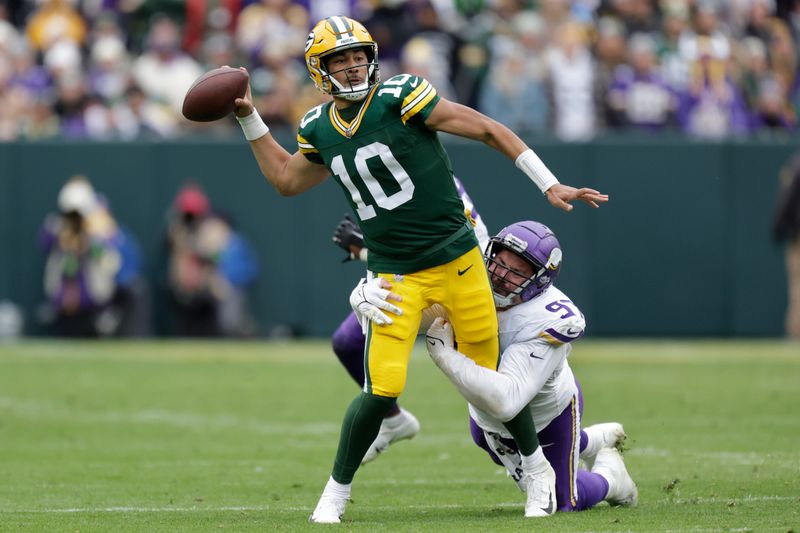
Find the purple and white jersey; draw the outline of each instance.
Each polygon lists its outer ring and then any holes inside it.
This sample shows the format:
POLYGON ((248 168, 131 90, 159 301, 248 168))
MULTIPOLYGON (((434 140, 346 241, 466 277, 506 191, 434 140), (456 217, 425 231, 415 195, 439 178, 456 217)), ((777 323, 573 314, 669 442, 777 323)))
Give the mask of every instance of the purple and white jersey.
MULTIPOLYGON (((513 386, 507 388, 504 408, 511 413, 516 413, 527 406, 534 420, 538 432, 542 430, 568 406, 577 392, 574 376, 566 360, 571 350, 571 342, 582 337, 585 329, 585 318, 574 303, 558 288, 551 286, 538 296, 529 301, 498 312, 500 350, 502 354, 498 372, 508 377, 513 386)), ((511 438, 501 421, 470 404, 469 408, 472 418, 484 429, 511 438)))

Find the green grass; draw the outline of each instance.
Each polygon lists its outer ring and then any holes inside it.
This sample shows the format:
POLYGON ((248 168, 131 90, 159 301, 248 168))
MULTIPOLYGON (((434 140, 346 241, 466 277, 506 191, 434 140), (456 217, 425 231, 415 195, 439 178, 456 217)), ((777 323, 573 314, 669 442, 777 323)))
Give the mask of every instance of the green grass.
POLYGON ((470 441, 465 403, 422 352, 415 352, 402 404, 417 414, 424 429, 414 440, 401 443, 358 473, 343 526, 311 526, 306 521, 330 472, 342 414, 357 390, 324 343, 106 343, 34 342, 0 346, 0 531, 149 531, 298 531, 326 529, 345 531, 685 531, 800 531, 800 346, 774 342, 580 342, 570 358, 586 398, 585 423, 620 420, 629 434, 626 462, 640 489, 640 507, 633 509, 601 507, 586 512, 558 515, 543 522, 523 521, 523 495, 470 441))

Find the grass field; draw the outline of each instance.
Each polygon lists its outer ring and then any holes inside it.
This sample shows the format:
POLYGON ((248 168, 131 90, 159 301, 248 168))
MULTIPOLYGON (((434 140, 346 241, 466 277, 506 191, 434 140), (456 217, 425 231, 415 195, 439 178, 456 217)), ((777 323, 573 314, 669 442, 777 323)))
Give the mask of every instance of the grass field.
POLYGON ((583 342, 570 358, 586 395, 585 423, 619 420, 629 433, 626 461, 640 488, 640 506, 634 509, 602 507, 534 522, 523 520, 523 494, 470 442, 465 404, 422 351, 415 351, 403 404, 418 415, 423 427, 416 439, 401 443, 357 474, 352 501, 341 526, 310 526, 306 521, 330 472, 341 416, 357 390, 323 342, 282 344, 205 342, 79 343, 61 342, 0 345, 0 531, 84 532, 177 531, 431 531, 800 531, 800 346, 774 342, 583 342))

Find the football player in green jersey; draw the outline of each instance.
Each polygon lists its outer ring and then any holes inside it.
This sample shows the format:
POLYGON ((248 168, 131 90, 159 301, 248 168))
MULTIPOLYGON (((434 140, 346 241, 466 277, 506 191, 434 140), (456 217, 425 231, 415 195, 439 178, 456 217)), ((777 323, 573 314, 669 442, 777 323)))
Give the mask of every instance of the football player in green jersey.
MULTIPOLYGON (((595 208, 609 198, 592 188, 577 189, 560 183, 533 151, 513 131, 474 110, 439 97, 434 87, 422 77, 405 74, 380 82, 377 45, 363 25, 347 17, 333 16, 317 22, 306 42, 305 59, 311 78, 320 90, 332 96, 332 101, 315 107, 302 118, 298 131, 298 151, 291 155, 276 142, 254 108, 249 92, 235 101, 235 112, 264 177, 283 195, 295 195, 308 190, 332 175, 342 188, 363 230, 365 244, 369 248, 368 267, 371 276, 390 279, 402 313, 389 325, 365 324, 367 340, 364 359, 365 387, 346 411, 332 473, 310 520, 316 523, 338 523, 349 499, 352 479, 363 457, 378 432, 384 415, 392 408, 405 385, 409 357, 419 327, 422 310, 437 302, 443 306, 451 320, 460 351, 480 365, 495 370, 498 362, 497 320, 489 281, 483 269, 483 258, 455 187, 450 161, 438 138, 438 130, 480 141, 506 155, 535 182, 553 206, 570 211, 572 200, 581 200, 595 208)), ((519 414, 504 423, 520 447, 527 493, 525 516, 552 515, 556 478, 541 450, 531 418, 519 414)))

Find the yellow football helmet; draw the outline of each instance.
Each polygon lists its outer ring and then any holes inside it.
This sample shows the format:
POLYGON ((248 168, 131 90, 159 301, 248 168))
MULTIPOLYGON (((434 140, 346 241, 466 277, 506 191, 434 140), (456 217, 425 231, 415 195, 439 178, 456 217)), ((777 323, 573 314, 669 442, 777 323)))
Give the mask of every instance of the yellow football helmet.
POLYGON ((355 20, 342 16, 332 16, 319 21, 314 27, 308 37, 305 47, 305 61, 311 77, 318 89, 327 94, 355 101, 363 99, 368 93, 370 88, 380 82, 379 67, 377 62, 378 50, 377 45, 363 25, 355 20), (367 56, 368 75, 366 82, 354 86, 350 85, 345 86, 337 81, 328 70, 325 59, 332 54, 354 48, 364 48, 367 56))

